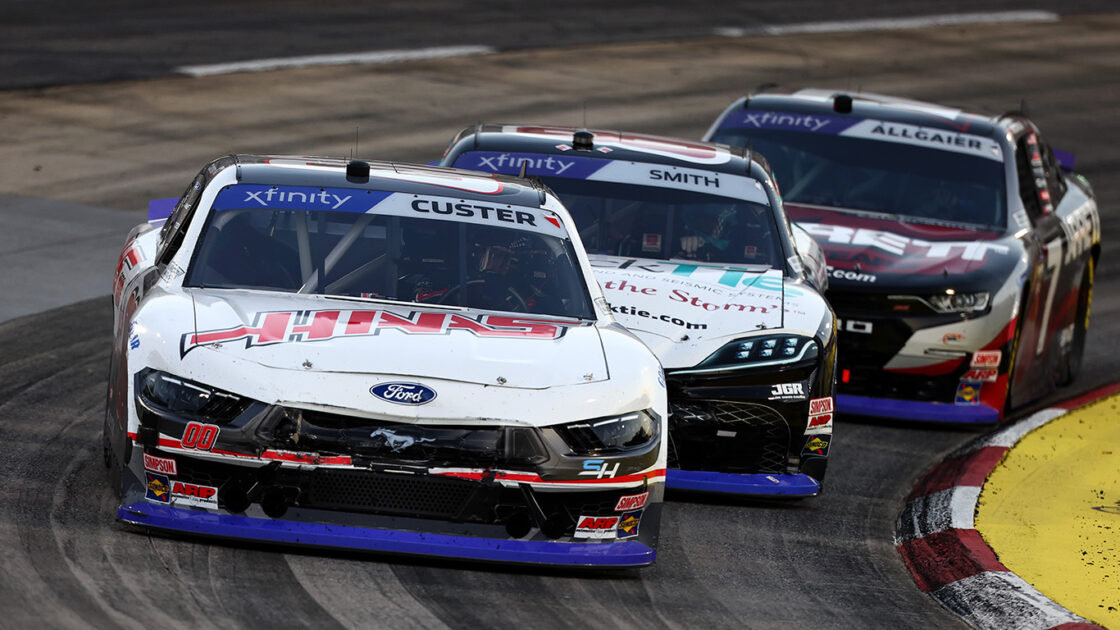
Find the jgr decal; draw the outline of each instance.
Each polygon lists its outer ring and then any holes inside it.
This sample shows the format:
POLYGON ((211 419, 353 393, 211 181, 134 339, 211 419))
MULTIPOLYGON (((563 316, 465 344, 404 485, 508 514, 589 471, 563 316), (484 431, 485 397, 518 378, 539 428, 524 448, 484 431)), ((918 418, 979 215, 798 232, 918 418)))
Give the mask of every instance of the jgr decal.
POLYGON ((244 341, 246 348, 284 343, 323 341, 340 337, 375 336, 387 329, 401 333, 434 335, 447 334, 453 331, 463 331, 485 338, 556 339, 562 336, 568 327, 582 325, 575 322, 562 322, 521 317, 491 315, 472 318, 464 315, 434 312, 414 312, 401 313, 384 310, 361 310, 352 311, 330 310, 326 311, 293 311, 257 312, 251 324, 186 334, 181 338, 181 356, 195 348, 210 344, 244 341))
POLYGON ((191 421, 185 426, 181 442, 183 448, 208 451, 212 449, 220 432, 220 428, 215 425, 207 424, 191 421))
POLYGON ((800 400, 805 398, 804 387, 802 383, 782 383, 773 385, 770 392, 769 400, 800 400))
POLYGON ((615 511, 622 511, 637 510, 645 507, 649 495, 648 491, 637 495, 628 495, 620 497, 615 507, 615 511))
POLYGON ((590 459, 583 462, 583 470, 578 474, 581 476, 593 476, 599 479, 605 478, 615 478, 620 464, 615 462, 612 469, 609 463, 601 459, 590 459))
POLYGON ((574 533, 574 538, 603 539, 611 539, 616 538, 617 534, 616 529, 619 523, 620 518, 617 516, 589 516, 581 515, 577 522, 577 526, 574 533))
POLYGON ((175 504, 214 509, 218 508, 217 488, 209 486, 198 485, 179 481, 172 482, 171 502, 175 504))
POLYGON ((172 476, 177 475, 177 468, 175 459, 157 457, 143 452, 143 463, 145 470, 172 476))

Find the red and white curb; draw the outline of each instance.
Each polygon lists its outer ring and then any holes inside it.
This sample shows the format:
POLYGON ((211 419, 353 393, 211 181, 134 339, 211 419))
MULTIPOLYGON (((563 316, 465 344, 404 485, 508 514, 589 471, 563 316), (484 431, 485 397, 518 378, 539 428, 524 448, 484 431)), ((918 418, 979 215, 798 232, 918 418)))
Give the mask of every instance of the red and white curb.
POLYGON ((984 482, 1010 448, 1029 432, 1072 410, 1120 390, 1120 385, 1111 385, 1040 411, 998 432, 975 441, 953 453, 927 473, 914 487, 897 521, 895 545, 918 587, 975 628, 1035 630, 1052 629, 1103 629, 1073 613, 1049 599, 999 562, 994 552, 983 540, 973 524, 977 501, 984 482))

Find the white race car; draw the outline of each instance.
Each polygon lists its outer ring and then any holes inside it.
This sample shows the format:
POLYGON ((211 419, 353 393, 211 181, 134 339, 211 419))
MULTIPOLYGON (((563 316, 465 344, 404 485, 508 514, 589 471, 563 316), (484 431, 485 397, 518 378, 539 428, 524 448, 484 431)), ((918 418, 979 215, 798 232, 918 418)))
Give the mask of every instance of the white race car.
POLYGON ((150 221, 133 230, 121 255, 115 286, 115 339, 104 431, 105 457, 121 500, 117 518, 137 525, 220 537, 491 561, 576 566, 641 566, 654 562, 665 476, 666 394, 659 361, 639 340, 613 321, 567 211, 550 192, 513 177, 476 175, 426 166, 326 159, 240 155, 221 158, 204 167, 179 200, 153 204, 150 221))

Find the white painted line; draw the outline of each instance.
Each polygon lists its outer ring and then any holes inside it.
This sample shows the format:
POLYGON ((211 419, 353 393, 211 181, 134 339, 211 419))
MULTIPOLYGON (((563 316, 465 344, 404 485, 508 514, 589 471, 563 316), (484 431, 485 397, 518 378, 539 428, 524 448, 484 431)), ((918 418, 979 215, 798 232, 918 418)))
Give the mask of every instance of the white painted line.
POLYGON ((424 59, 447 58, 492 53, 497 50, 491 46, 473 45, 467 46, 432 47, 428 48, 391 50, 281 58, 274 58, 205 65, 180 66, 174 70, 178 73, 196 77, 243 72, 257 72, 281 69, 328 65, 359 64, 381 64, 424 59))
POLYGON ((988 12, 984 13, 948 14, 901 18, 868 19, 845 21, 817 22, 737 28, 739 27, 726 27, 714 29, 714 34, 729 37, 739 37, 751 35, 775 35, 871 31, 877 30, 912 29, 937 26, 989 23, 1022 22, 1054 22, 1060 19, 1058 14, 1046 11, 1024 11, 988 12))

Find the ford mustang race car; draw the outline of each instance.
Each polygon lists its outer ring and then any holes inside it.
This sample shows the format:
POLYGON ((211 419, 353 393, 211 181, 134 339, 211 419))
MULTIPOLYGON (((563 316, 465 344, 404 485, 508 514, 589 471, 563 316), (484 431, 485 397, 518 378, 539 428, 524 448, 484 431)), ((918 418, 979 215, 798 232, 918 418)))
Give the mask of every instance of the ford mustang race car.
POLYGON ((104 431, 105 457, 121 501, 117 518, 135 525, 228 538, 503 562, 602 567, 643 566, 655 561, 666 466, 666 395, 659 361, 639 340, 612 319, 568 214, 551 192, 523 180, 403 164, 244 155, 221 158, 205 166, 169 212, 154 202, 150 222, 132 230, 120 258, 114 290, 116 330, 104 431))
POLYGON ((638 134, 556 127, 482 125, 464 130, 451 143, 442 164, 477 171, 536 176, 558 195, 572 215, 614 316, 655 351, 666 371, 670 407, 668 487, 749 495, 814 496, 820 491, 832 437, 835 376, 835 316, 815 287, 825 284, 823 254, 807 234, 797 246, 765 162, 726 146, 638 134))
POLYGON ((782 186, 788 214, 824 246, 831 278, 827 296, 841 319, 837 408, 842 412, 913 420, 986 424, 999 422, 1007 411, 1039 397, 1074 379, 1082 357, 1088 323, 1094 271, 1100 251, 1100 221, 1094 195, 1086 179, 1072 172, 1072 156, 1053 151, 1032 121, 1019 111, 992 118, 932 104, 876 95, 804 90, 792 93, 762 93, 736 101, 715 121, 705 138, 753 149, 767 156, 782 186))

